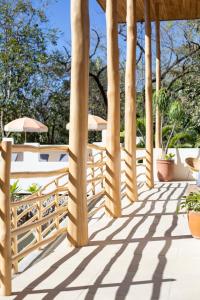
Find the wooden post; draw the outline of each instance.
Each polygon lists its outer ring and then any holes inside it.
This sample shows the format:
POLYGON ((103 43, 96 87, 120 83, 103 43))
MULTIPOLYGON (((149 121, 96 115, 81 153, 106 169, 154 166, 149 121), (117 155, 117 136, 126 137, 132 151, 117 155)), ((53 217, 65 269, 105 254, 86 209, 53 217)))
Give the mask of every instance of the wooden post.
POLYGON ((74 1, 71 1, 71 21, 72 43, 72 56, 71 79, 71 89, 70 112, 70 126, 69 149, 69 197, 68 208, 69 212, 68 231, 68 237, 71 244, 77 247, 87 245, 88 241, 88 220, 87 205, 86 182, 86 172, 88 127, 88 118, 89 68, 89 21, 88 0, 78 0, 74 1))
POLYGON ((0 295, 7 296, 11 295, 11 271, 12 267, 11 258, 11 222, 10 217, 11 219, 10 212, 10 178, 11 156, 11 142, 1 142, 1 150, 0 173, 0 295))
POLYGON ((107 0, 106 3, 106 12, 107 34, 107 65, 108 87, 108 106, 107 129, 106 152, 107 157, 106 162, 106 167, 105 192, 106 196, 105 205, 106 212, 113 217, 117 217, 121 216, 121 202, 120 179, 121 175, 120 166, 121 161, 120 156, 120 91, 119 68, 119 60, 118 37, 117 7, 117 1, 107 0))
MULTIPOLYGON (((16 236, 12 238, 13 250, 13 254, 16 255, 17 255, 18 251, 18 237, 16 236)), ((17 222, 18 224, 17 215, 17 209, 15 206, 12 210, 13 219, 13 223, 15 230, 17 227, 17 222)), ((18 261, 16 261, 13 263, 13 267, 14 273, 18 273, 18 261)))
POLYGON ((145 14, 145 95, 146 117, 146 183, 149 188, 153 188, 154 186, 153 169, 153 122, 152 101, 152 65, 151 58, 152 60, 151 47, 151 31, 150 8, 150 0, 144 0, 145 14))
MULTIPOLYGON (((156 38, 156 93, 159 93, 161 85, 161 60, 160 41, 160 30, 159 11, 159 3, 155 3, 155 12, 156 20, 155 18, 156 38)), ((155 143, 155 147, 157 148, 161 148, 161 142, 162 136, 161 129, 162 131, 161 124, 161 117, 158 105, 156 108, 156 126, 155 143)))
POLYGON ((127 54, 126 67, 125 88, 126 92, 125 105, 125 163, 126 185, 126 194, 128 199, 133 202, 137 200, 137 191, 136 168, 136 57, 137 35, 136 8, 136 1, 131 0, 127 0, 127 54))

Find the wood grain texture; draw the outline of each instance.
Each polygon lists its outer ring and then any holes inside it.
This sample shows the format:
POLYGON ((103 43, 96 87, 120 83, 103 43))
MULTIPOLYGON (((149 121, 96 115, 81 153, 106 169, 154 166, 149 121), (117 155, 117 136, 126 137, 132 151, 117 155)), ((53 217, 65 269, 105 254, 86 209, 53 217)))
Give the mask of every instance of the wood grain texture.
POLYGON ((1 150, 0 173, 0 296, 9 296, 11 293, 11 233, 10 210, 10 178, 11 156, 11 142, 1 142, 1 150))
POLYGON ((151 33, 150 10, 150 0, 144 0, 145 6, 145 99, 146 121, 146 183, 149 188, 154 188, 153 169, 153 119, 152 96, 152 56, 151 37, 151 33))
MULTIPOLYGON (((159 11, 159 3, 156 3, 155 5, 156 17, 155 23, 156 35, 156 93, 158 94, 160 90, 161 86, 161 57, 160 38, 160 30, 159 11)), ((157 148, 161 148, 161 141, 162 137, 161 132, 161 117, 158 105, 156 107, 156 120, 155 139, 155 147, 157 148)))
POLYGON ((74 1, 71 1, 71 22, 72 44, 72 56, 71 79, 70 117, 69 157, 69 202, 68 206, 69 212, 68 238, 71 244, 77 247, 87 245, 88 241, 88 226, 87 205, 86 182, 86 170, 87 150, 88 128, 88 107, 89 85, 89 21, 88 0, 78 0, 74 1))
MULTIPOLYGON (((159 3, 160 7, 160 13, 159 17, 161 21, 174 20, 185 20, 200 19, 200 0, 151 0, 150 12, 151 16, 150 20, 155 22, 156 17, 156 13, 154 7, 155 3, 159 3)), ((121 23, 126 23, 126 1, 128 0, 118 0, 117 12, 118 22, 121 23)), ((136 18, 138 22, 145 20, 144 9, 144 0, 136 0, 136 18)), ((106 0, 96 0, 100 4, 104 11, 106 10, 106 0)))
POLYGON ((128 6, 127 15, 127 54, 126 65, 125 88, 125 163, 126 185, 126 194, 128 199, 132 202, 137 201, 137 192, 136 169, 136 57, 137 35, 136 9, 135 1, 131 0, 127 0, 127 8, 128 6))
POLYGON ((117 217, 121 216, 121 195, 120 190, 121 186, 120 181, 121 174, 120 173, 120 128, 120 90, 119 67, 119 60, 118 37, 117 14, 117 1, 107 0, 106 16, 107 32, 107 66, 108 88, 108 106, 107 129, 106 152, 107 158, 106 162, 105 185, 106 196, 105 205, 106 212, 113 217, 117 217))

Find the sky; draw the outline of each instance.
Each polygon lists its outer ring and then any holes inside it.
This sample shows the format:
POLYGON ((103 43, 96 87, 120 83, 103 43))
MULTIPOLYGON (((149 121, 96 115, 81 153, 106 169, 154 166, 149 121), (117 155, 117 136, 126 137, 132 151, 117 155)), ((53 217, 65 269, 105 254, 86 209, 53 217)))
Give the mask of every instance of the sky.
MULTIPOLYGON (((62 33, 58 44, 58 47, 62 47, 66 45, 66 43, 70 43, 70 0, 48 0, 49 4, 46 12, 50 23, 51 27, 59 29, 62 33)), ((105 33, 105 15, 104 13, 98 4, 96 0, 89 0, 90 20, 90 24, 91 28, 98 29, 98 33, 100 29, 101 33, 105 33)))

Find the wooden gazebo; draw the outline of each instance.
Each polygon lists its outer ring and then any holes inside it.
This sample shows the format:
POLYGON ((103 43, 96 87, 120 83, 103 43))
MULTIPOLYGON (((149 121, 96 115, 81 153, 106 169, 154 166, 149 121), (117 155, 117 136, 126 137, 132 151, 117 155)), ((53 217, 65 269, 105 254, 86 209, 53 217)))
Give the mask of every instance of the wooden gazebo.
MULTIPOLYGON (((171 20, 196 19, 200 17, 200 0, 195 0, 116 0, 98 0, 99 5, 106 11, 107 35, 108 114, 107 137, 106 153, 107 153, 105 190, 106 194, 106 212, 113 217, 120 217, 121 213, 120 176, 120 98, 119 73, 118 28, 118 23, 127 21, 127 51, 126 76, 125 133, 126 193, 131 202, 137 201, 136 166, 136 56, 137 34, 137 22, 145 21, 145 86, 146 108, 146 183, 149 188, 154 187, 153 172, 153 127, 152 104, 152 75, 151 22, 155 21, 157 42, 156 73, 156 90, 160 89, 161 74, 160 61, 160 21, 171 20)), ((89 63, 89 46, 90 40, 88 0, 71 1, 72 56, 71 90, 70 139, 69 145, 70 153, 69 167, 70 173, 69 196, 69 238, 74 245, 79 246, 88 244, 86 197, 86 160, 87 138, 89 63)), ((156 127, 156 147, 160 147, 160 116, 157 108, 156 127)))

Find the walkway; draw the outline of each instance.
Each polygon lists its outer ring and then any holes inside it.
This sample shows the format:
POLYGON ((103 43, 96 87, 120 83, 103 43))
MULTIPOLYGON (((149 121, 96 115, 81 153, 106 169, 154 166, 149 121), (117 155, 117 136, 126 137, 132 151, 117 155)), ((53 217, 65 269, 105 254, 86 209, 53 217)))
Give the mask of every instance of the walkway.
POLYGON ((187 218, 184 214, 176 215, 177 200, 185 191, 187 183, 160 184, 156 184, 155 189, 149 191, 142 187, 139 191, 139 201, 133 205, 123 199, 123 215, 121 219, 112 220, 105 216, 103 211, 99 211, 90 222, 90 246, 79 249, 68 248, 66 238, 55 249, 55 247, 43 258, 13 280, 13 286, 14 292, 13 296, 8 298, 17 300, 46 299, 44 300, 58 299, 62 300, 66 299, 107 300, 117 299, 154 300, 158 299, 163 300, 200 300, 200 241, 192 238, 188 230, 187 218))

